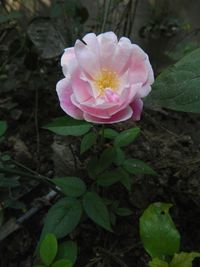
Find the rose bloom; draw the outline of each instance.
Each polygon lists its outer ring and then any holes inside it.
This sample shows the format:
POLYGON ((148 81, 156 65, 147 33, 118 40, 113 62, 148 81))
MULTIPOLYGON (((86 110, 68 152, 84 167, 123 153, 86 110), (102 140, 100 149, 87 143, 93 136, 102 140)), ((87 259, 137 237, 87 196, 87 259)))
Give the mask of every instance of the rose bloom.
POLYGON ((67 114, 76 119, 83 119, 90 122, 99 123, 115 123, 126 120, 131 118, 136 121, 140 119, 141 113, 143 106, 142 98, 148 95, 151 90, 151 86, 154 81, 153 71, 149 61, 148 55, 137 45, 132 43, 128 38, 123 37, 118 40, 116 35, 112 32, 106 32, 97 36, 93 33, 85 34, 83 41, 77 40, 74 47, 66 48, 61 59, 61 64, 65 78, 58 82, 56 88, 61 107, 67 114))

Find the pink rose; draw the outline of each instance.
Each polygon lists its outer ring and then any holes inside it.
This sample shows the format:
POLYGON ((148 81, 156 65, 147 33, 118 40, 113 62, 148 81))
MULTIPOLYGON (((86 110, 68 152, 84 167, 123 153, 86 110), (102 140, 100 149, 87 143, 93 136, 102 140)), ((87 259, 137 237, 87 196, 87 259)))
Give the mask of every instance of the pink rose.
POLYGON ((117 36, 112 32, 106 32, 97 36, 93 33, 86 34, 83 39, 84 42, 77 40, 74 47, 67 48, 61 58, 61 64, 65 78, 59 81, 56 88, 61 107, 67 114, 76 119, 83 119, 90 122, 99 123, 114 123, 126 120, 130 118, 134 120, 140 120, 141 113, 143 106, 142 98, 148 95, 151 90, 151 86, 154 81, 154 77, 152 68, 150 64, 148 56, 139 46, 132 44, 128 38, 123 37, 118 41, 117 36))

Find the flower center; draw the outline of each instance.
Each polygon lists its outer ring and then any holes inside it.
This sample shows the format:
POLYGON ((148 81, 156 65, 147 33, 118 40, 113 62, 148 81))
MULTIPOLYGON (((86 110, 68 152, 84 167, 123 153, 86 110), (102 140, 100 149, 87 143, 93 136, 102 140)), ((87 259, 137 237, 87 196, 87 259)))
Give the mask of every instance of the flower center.
POLYGON ((101 71, 101 73, 97 75, 96 80, 95 78, 95 83, 97 87, 100 92, 101 96, 103 94, 106 88, 109 88, 113 90, 116 90, 119 84, 119 79, 116 72, 111 71, 103 68, 101 71))

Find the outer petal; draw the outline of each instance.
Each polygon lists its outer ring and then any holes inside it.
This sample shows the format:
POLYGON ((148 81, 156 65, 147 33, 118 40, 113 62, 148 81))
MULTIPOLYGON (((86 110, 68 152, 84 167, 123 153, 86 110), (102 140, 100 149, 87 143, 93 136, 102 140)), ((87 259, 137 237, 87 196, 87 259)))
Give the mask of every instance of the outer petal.
POLYGON ((152 67, 148 59, 147 63, 147 67, 149 71, 148 74, 148 78, 146 83, 150 84, 151 86, 154 82, 154 75, 152 67))
POLYGON ((74 49, 75 48, 71 47, 66 49, 65 50, 61 58, 61 64, 64 76, 66 77, 70 77, 73 73, 74 71, 77 67, 77 61, 75 57, 74 49))
POLYGON ((141 113, 143 108, 143 101, 141 99, 137 99, 133 101, 130 105, 133 111, 132 119, 135 121, 139 121, 141 117, 141 113))
POLYGON ((115 114, 111 117, 108 119, 98 118, 87 113, 84 113, 84 119, 89 122, 98 123, 110 124, 119 122, 127 120, 131 117, 133 113, 132 109, 128 106, 128 107, 123 110, 122 110, 115 114))
POLYGON ((147 81, 149 70, 149 65, 147 64, 148 60, 148 56, 146 54, 140 47, 136 45, 132 45, 132 53, 131 58, 129 64, 129 80, 131 83, 135 83, 142 82, 143 84, 147 81))
POLYGON ((146 81, 138 92, 137 95, 138 98, 142 98, 147 96, 151 91, 151 85, 153 84, 154 80, 154 76, 152 68, 150 63, 149 60, 146 60, 145 62, 147 70, 148 70, 147 80, 146 81))
POLYGON ((83 112, 75 106, 73 104, 71 101, 72 90, 71 85, 68 79, 66 78, 64 78, 57 83, 56 88, 57 93, 60 101, 60 105, 61 107, 67 114, 76 119, 83 119, 83 112))
POLYGON ((75 56, 74 52, 74 48, 72 47, 65 49, 63 54, 61 58, 61 66, 63 67, 64 65, 68 65, 71 59, 73 59, 75 56))

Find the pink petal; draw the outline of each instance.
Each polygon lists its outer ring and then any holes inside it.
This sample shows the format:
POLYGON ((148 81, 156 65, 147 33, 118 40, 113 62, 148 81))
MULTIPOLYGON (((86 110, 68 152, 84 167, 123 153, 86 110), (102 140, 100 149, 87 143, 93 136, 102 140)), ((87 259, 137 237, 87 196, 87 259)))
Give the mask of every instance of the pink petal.
POLYGON ((116 72, 121 74, 127 69, 128 65, 127 65, 131 54, 132 48, 131 42, 128 38, 122 37, 117 43, 117 36, 112 32, 109 32, 98 35, 97 38, 99 42, 100 52, 100 57, 101 67, 103 68, 107 68, 116 71, 116 72))
POLYGON ((83 119, 83 112, 75 106, 73 104, 71 101, 72 90, 71 85, 68 79, 66 78, 64 78, 57 83, 56 88, 57 93, 60 101, 60 105, 61 107, 67 114, 76 119, 83 119))
POLYGON ((110 31, 108 32, 102 33, 97 36, 97 38, 100 43, 101 44, 105 42, 106 42, 106 40, 110 42, 117 43, 118 40, 116 34, 114 32, 110 31))
POLYGON ((78 62, 82 70, 84 71, 88 78, 92 79, 92 78, 98 74, 100 70, 100 66, 98 54, 97 54, 88 46, 79 40, 77 40, 75 44, 75 54, 78 62))
POLYGON ((131 83, 136 83, 140 82, 144 83, 147 81, 149 70, 149 65, 147 64, 148 60, 148 56, 145 53, 140 47, 136 45, 132 45, 133 48, 132 51, 129 68, 130 66, 129 75, 129 79, 131 83))
POLYGON ((109 88, 108 88, 106 89, 105 90, 105 98, 107 102, 111 102, 112 104, 112 102, 119 103, 120 100, 119 95, 109 88))
POLYGON ((151 91, 151 85, 147 84, 143 86, 141 86, 141 88, 137 93, 137 98, 142 98, 147 96, 151 91))
MULTIPOLYGON (((116 101, 107 101, 107 99, 108 95, 104 97, 98 98, 97 99, 91 98, 87 101, 83 102, 78 102, 74 95, 72 95, 71 99, 72 103, 80 109, 87 113, 91 115, 99 118, 108 119, 113 116, 113 115, 126 108, 133 100, 137 92, 141 87, 141 84, 136 84, 131 87, 132 88, 127 88, 127 89, 123 91, 121 96, 117 96, 117 98, 116 99, 116 93, 112 92, 112 94, 115 94, 115 96, 113 95, 108 97, 114 97, 116 101)), ((107 93, 108 94, 108 90, 107 93)))
POLYGON ((115 71, 120 74, 122 74, 126 71, 129 66, 129 60, 131 55, 132 49, 132 45, 129 39, 125 37, 122 37, 119 41, 114 54, 113 57, 112 62, 112 66, 115 71))
POLYGON ((109 119, 99 118, 91 115, 87 113, 84 113, 84 119, 89 122, 97 123, 109 124, 115 123, 127 120, 131 117, 133 113, 132 109, 128 106, 127 108, 115 114, 111 117, 109 119))
POLYGON ((112 68, 112 61, 117 45, 117 36, 112 32, 108 32, 98 35, 97 38, 99 43, 100 55, 100 60, 101 68, 113 69, 112 68))
POLYGON ((147 64, 147 67, 149 71, 148 73, 148 77, 146 83, 150 84, 151 86, 154 82, 154 75, 152 67, 149 61, 149 59, 146 64, 147 64))
POLYGON ((145 64, 147 70, 146 73, 147 71, 147 76, 146 81, 138 92, 137 95, 138 98, 142 98, 147 96, 151 91, 151 85, 153 84, 154 80, 154 76, 152 68, 148 59, 147 61, 146 59, 145 64))
POLYGON ((139 121, 141 117, 141 113, 143 108, 143 101, 141 99, 137 99, 133 101, 130 105, 133 111, 132 119, 135 121, 139 121))
POLYGON ((98 55, 99 58, 99 44, 97 38, 97 36, 93 33, 89 33, 87 34, 83 37, 83 39, 84 41, 91 50, 94 51, 95 54, 98 55))
MULTIPOLYGON (((91 116, 95 116, 101 118, 107 119, 111 117, 110 116, 108 112, 108 108, 109 109, 111 105, 110 103, 106 103, 98 105, 95 104, 95 100, 93 99, 94 102, 92 103, 93 102, 89 100, 88 102, 82 103, 77 102, 77 101, 74 95, 72 95, 71 98, 72 103, 84 112, 85 112, 91 115, 91 116)), ((114 105, 113 103, 112 105, 114 105)))
POLYGON ((71 47, 66 49, 65 50, 61 58, 61 64, 63 72, 63 74, 66 76, 64 77, 69 77, 73 72, 76 69, 77 65, 77 61, 75 57, 74 49, 75 48, 71 47))
POLYGON ((72 47, 66 49, 65 50, 61 58, 61 66, 63 67, 64 65, 68 65, 71 59, 73 59, 75 56, 74 52, 74 48, 72 47))
POLYGON ((71 81, 72 85, 73 92, 77 101, 81 103, 89 100, 92 96, 93 95, 92 90, 90 84, 86 81, 83 80, 79 78, 80 74, 80 72, 78 72, 71 81))

